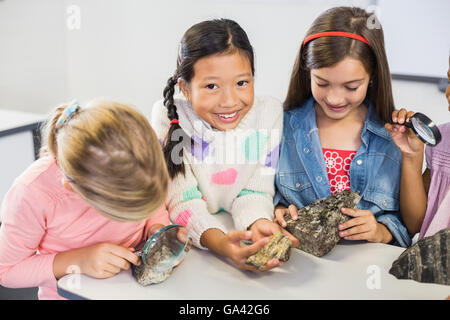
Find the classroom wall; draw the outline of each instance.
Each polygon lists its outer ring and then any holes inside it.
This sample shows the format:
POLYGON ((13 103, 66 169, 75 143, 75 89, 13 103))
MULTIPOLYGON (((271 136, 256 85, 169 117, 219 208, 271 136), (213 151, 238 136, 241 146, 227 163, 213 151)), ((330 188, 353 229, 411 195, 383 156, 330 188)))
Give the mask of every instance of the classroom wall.
POLYGON ((66 68, 67 61, 64 22, 65 18, 63 14, 64 2, 56 0, 1 0, 0 5, 0 108, 36 112, 47 112, 50 106, 60 101, 64 101, 68 94, 66 68))
POLYGON ((448 59, 450 51, 450 20, 449 16, 450 10, 450 1, 446 0, 430 0, 426 1, 422 0, 378 0, 377 5, 380 11, 380 19, 382 23, 385 34, 385 39, 392 73, 415 76, 446 77, 446 71, 448 67, 448 59))
POLYGON ((225 17, 238 21, 248 34, 256 54, 256 92, 284 98, 292 66, 300 41, 313 19, 326 8, 338 5, 356 5, 367 7, 372 1, 331 1, 327 0, 311 1, 280 0, 276 1, 262 0, 171 0, 167 1, 115 0, 5 0, 0 2, 0 41, 6 50, 2 52, 0 79, 0 107, 46 112, 56 104, 76 97, 82 102, 98 96, 131 103, 148 113, 154 101, 161 98, 161 93, 167 78, 174 72, 178 43, 185 30, 193 24, 206 19, 225 17), (80 10, 80 28, 70 30, 65 23, 72 17, 66 10, 75 4, 80 10))
MULTIPOLYGON (((238 21, 248 34, 256 53, 256 93, 274 96, 282 100, 285 96, 292 66, 301 40, 314 18, 327 8, 339 5, 352 5, 369 8, 378 1, 370 0, 351 1, 313 0, 180 0, 155 1, 133 0, 2 0, 0 6, 0 108, 46 113, 57 104, 76 98, 83 104, 96 96, 134 104, 149 117, 152 104, 162 97, 162 91, 167 79, 174 72, 178 43, 185 30, 193 24, 206 19, 225 17, 238 21), (67 26, 73 16, 72 5, 80 10, 80 29, 67 26)), ((411 87, 419 89, 412 92, 407 84, 394 82, 395 100, 401 102, 399 106, 411 107, 415 110, 425 112, 431 110, 438 124, 449 120, 445 95, 427 84, 422 94, 422 84, 411 87)), ((446 75, 446 70, 442 70, 442 77, 446 75)))

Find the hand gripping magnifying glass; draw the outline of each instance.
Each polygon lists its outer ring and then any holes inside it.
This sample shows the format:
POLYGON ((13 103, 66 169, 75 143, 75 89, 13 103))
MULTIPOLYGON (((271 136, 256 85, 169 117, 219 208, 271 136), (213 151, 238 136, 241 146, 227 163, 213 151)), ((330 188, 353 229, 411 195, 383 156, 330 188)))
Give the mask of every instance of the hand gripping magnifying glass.
POLYGON ((425 115, 418 112, 409 118, 409 122, 405 122, 403 125, 407 127, 412 129, 416 136, 426 144, 430 146, 436 146, 441 140, 441 134, 436 124, 429 118, 425 115))

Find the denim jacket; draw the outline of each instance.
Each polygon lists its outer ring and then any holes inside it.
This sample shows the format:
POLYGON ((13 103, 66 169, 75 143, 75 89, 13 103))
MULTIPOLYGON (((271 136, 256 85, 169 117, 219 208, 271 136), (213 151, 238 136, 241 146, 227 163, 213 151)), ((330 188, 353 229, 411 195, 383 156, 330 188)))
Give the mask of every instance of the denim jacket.
MULTIPOLYGON (((374 106, 369 102, 365 101, 369 109, 361 134, 362 144, 355 154, 350 166, 350 188, 362 196, 357 208, 371 211, 378 222, 384 224, 392 234, 394 244, 406 247, 411 245, 411 239, 401 219, 399 211, 399 190, 401 174, 401 153, 393 142, 391 137, 377 119, 374 106)), ((274 199, 274 205, 281 204, 286 206, 293 204, 299 209, 317 200, 331 195, 327 172, 316 123, 316 116, 313 96, 302 106, 285 112, 284 119, 283 135, 280 150, 279 162, 275 178, 276 192, 274 199)))

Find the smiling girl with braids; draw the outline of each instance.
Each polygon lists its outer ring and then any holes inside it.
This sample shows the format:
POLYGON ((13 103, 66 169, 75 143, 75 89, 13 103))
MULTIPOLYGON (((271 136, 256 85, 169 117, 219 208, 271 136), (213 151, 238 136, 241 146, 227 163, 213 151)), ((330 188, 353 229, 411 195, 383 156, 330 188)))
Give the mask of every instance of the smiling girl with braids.
MULTIPOLYGON (((187 226, 196 247, 207 248, 232 260, 239 268, 257 271, 245 263, 246 258, 266 244, 270 235, 282 230, 273 220, 274 174, 278 159, 279 142, 281 137, 283 114, 281 103, 271 98, 254 98, 254 63, 253 50, 244 30, 234 21, 223 19, 200 22, 186 31, 180 44, 175 74, 170 77, 164 90, 164 99, 153 106, 152 125, 162 143, 168 169, 172 179, 166 204, 172 221, 187 226), (221 211, 229 212, 232 216, 236 229, 227 233, 213 214, 221 211), (253 240, 252 246, 240 247, 240 240, 253 240), (183 94, 174 95, 176 84, 183 94), (221 156, 234 160, 223 162, 221 156)), ((267 263, 265 270, 278 266, 280 262, 275 258, 267 263)), ((296 245, 297 240, 284 231, 296 245)))

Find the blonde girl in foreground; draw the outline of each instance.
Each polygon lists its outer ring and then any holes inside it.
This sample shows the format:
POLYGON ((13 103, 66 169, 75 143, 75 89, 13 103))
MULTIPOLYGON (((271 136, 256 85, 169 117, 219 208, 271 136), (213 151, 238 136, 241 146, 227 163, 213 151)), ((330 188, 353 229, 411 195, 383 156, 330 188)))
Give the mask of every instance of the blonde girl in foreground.
POLYGON ((145 117, 130 106, 108 101, 96 101, 86 108, 80 108, 76 102, 57 108, 48 120, 43 136, 45 140, 40 158, 36 161, 18 177, 4 199, 1 212, 3 219, 0 231, 0 285, 13 288, 39 286, 39 299, 61 299, 56 290, 57 280, 73 270, 97 278, 108 278, 139 263, 139 257, 133 253, 136 244, 163 225, 169 223, 163 203, 167 192, 168 176, 162 152, 155 134, 145 117))

